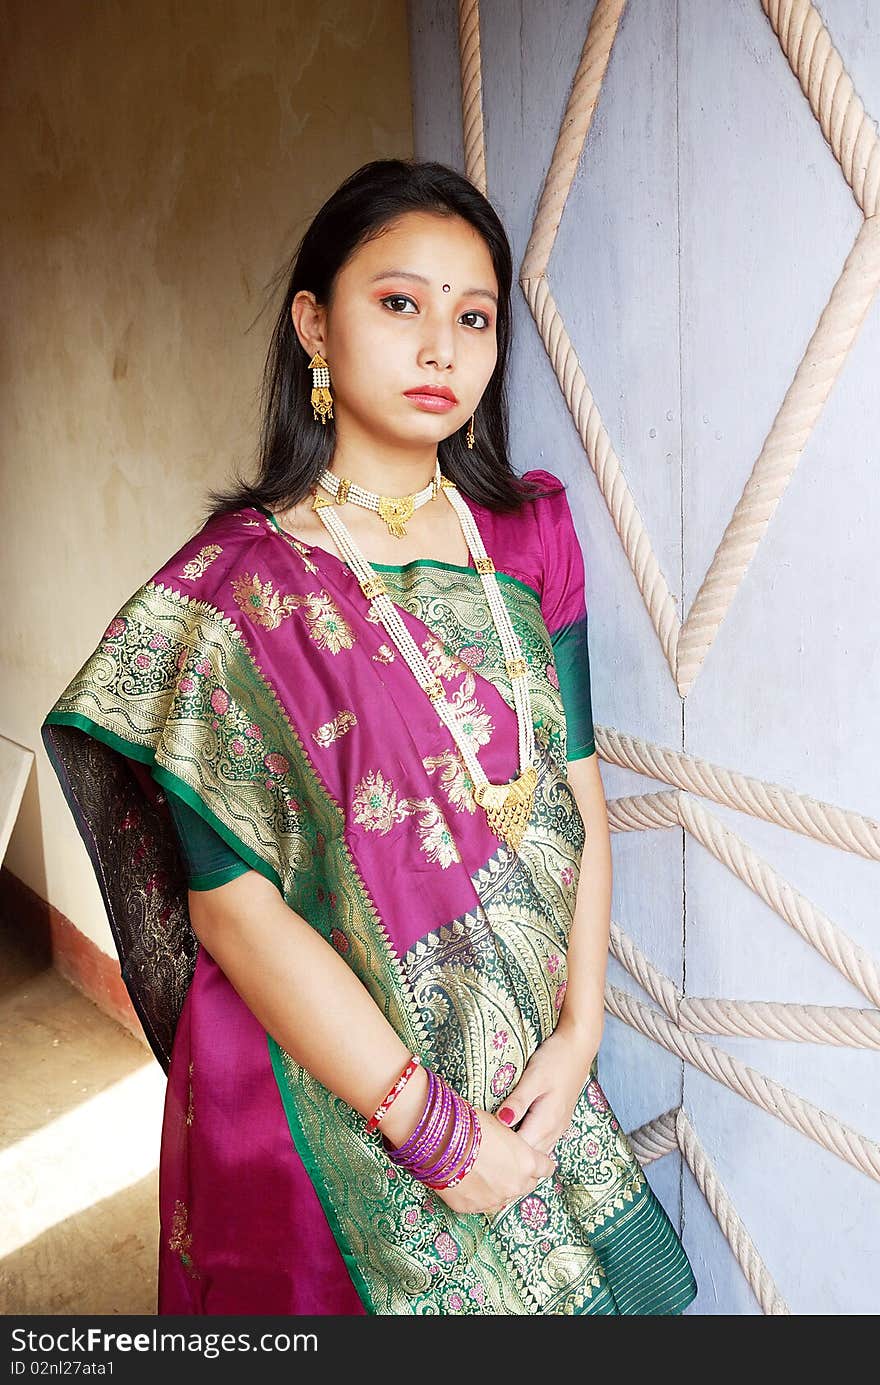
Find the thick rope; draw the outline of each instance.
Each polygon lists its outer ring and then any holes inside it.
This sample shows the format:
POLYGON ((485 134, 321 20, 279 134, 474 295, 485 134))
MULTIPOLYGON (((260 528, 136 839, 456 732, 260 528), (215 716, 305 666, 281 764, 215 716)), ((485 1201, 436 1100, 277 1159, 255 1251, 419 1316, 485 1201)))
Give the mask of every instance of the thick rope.
MULTIPOLYGON (((686 698, 753 558, 880 285, 880 221, 870 215, 861 228, 683 625, 672 596, 550 289, 546 274, 558 230, 599 95, 625 0, 597 0, 520 271, 520 282, 567 404, 613 520, 681 696, 686 698)), ((835 81, 842 65, 812 5, 803 0, 769 7, 788 55, 824 125, 834 154, 847 159, 844 172, 870 212, 875 211, 880 164, 876 136, 850 83, 835 81)))
POLYGON ((684 996, 671 979, 655 967, 627 934, 612 919, 610 929, 610 952, 672 1021, 688 1032, 779 1039, 800 1042, 819 1042, 839 1046, 880 1049, 880 1009, 810 1005, 787 1002, 746 1002, 727 999, 684 996))
POLYGON ((627 1138, 643 1168, 674 1149, 681 1152, 742 1269, 763 1312, 769 1315, 789 1314, 789 1310, 778 1290, 693 1127, 681 1107, 666 1112, 628 1133, 627 1138))
POLYGON ((796 467, 817 420, 840 373, 880 285, 880 216, 864 221, 769 432, 679 634, 675 672, 677 686, 682 697, 688 693, 728 611, 796 467))
POLYGON ((867 115, 820 15, 810 0, 761 0, 762 6, 778 38, 786 57, 865 217, 876 216, 880 207, 880 139, 874 124, 867 115))
POLYGON ((520 279, 533 280, 544 276, 604 79, 614 39, 627 0, 596 0, 554 151, 539 202, 531 235, 520 270, 520 279))
POLYGON ((521 284, 580 437, 645 602, 668 664, 673 668, 680 626, 675 600, 659 567, 647 529, 637 507, 558 310, 546 277, 521 278, 521 284))
POLYGON ((688 795, 681 795, 679 802, 683 826, 719 860, 735 873, 783 919, 869 999, 875 1005, 880 1005, 880 964, 864 949, 847 936, 827 915, 785 880, 775 868, 688 795))
POLYGON ((715 1169, 684 1112, 679 1109, 677 1113, 677 1132, 679 1146, 721 1229, 740 1265, 764 1315, 789 1315, 790 1310, 779 1292, 715 1169))
POLYGON ((601 89, 626 0, 596 0, 554 151, 543 187, 530 239, 520 268, 520 282, 587 455, 592 466, 646 603, 669 665, 673 666, 680 622, 671 593, 659 567, 647 533, 549 287, 546 274, 561 219, 601 89))
MULTIPOLYGON (((866 816, 691 755, 597 724, 595 730, 597 749, 603 760, 658 780, 838 848, 875 861, 880 860, 880 824, 866 816)), ((609 811, 635 819, 644 810, 645 817, 638 826, 662 826, 671 824, 671 800, 668 795, 655 793, 630 799, 617 799, 609 803, 609 811), (645 799, 645 810, 634 806, 645 799)), ((617 830, 627 830, 623 820, 617 830)))
POLYGON ((666 1112, 628 1133, 627 1137, 640 1163, 645 1167, 675 1149, 679 1148, 676 1125, 678 1108, 666 1112))
POLYGON ((465 175, 484 196, 487 190, 482 100, 481 56, 478 0, 459 0, 458 14, 459 26, 459 47, 461 82, 462 119, 464 149, 465 175))
POLYGON ((610 1013, 695 1067, 815 1141, 870 1177, 880 1181, 880 1145, 740 1060, 695 1035, 684 1031, 664 1014, 610 983, 606 983, 605 1004, 610 1013))
MULTIPOLYGON (((612 831, 626 831, 669 826, 678 823, 739 878, 876 1006, 880 1006, 880 966, 874 957, 852 939, 820 909, 785 879, 778 870, 688 794, 675 791, 609 800, 608 817, 612 831)), ((665 990, 656 972, 650 985, 646 968, 651 965, 634 949, 619 956, 620 961, 673 1018, 677 1013, 678 1001, 673 998, 674 988, 665 990)), ((849 1045, 856 1034, 864 1034, 869 1047, 874 1047, 875 1022, 871 1012, 845 1009, 835 1042, 849 1045), (863 1016, 856 1024, 853 1016, 863 1016)), ((783 1024, 787 1007, 779 1007, 779 1024, 783 1024)), ((834 1034, 834 1019, 827 1019, 826 1030, 834 1034)), ((800 1037, 794 1031, 788 1037, 800 1037)))
POLYGON ((844 1047, 880 1049, 880 1010, 865 1008, 811 1005, 776 1002, 743 1002, 712 998, 684 997, 679 1008, 679 1026, 690 1032, 817 1043, 844 1047))

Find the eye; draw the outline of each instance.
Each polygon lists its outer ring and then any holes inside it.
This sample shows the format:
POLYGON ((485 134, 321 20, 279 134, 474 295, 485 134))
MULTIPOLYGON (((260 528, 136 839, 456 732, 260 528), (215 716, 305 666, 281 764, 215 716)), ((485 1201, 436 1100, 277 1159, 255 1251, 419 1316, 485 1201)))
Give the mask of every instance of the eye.
MULTIPOLYGON (((397 302, 411 303, 415 308, 414 300, 405 295, 392 295, 384 297, 380 301, 384 304, 389 304, 397 302)), ((391 311, 398 311, 395 309, 391 309, 391 311)))
POLYGON ((483 319, 483 326, 478 330, 486 330, 491 324, 487 314, 475 310, 470 310, 461 316, 466 317, 478 317, 483 319))

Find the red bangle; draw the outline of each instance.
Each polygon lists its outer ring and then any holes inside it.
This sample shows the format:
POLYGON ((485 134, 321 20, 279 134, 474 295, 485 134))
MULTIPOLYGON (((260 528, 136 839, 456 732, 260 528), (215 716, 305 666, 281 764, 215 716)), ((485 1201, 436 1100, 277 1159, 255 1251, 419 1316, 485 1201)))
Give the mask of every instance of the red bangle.
POLYGON ((413 1054, 404 1069, 374 1113, 367 1123, 366 1133, 372 1133, 377 1127, 421 1061, 420 1057, 413 1054))

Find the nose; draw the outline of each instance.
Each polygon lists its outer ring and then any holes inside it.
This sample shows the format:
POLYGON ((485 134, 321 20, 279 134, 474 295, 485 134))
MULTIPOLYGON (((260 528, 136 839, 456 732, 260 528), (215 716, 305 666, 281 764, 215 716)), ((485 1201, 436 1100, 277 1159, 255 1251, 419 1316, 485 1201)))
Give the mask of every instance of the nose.
POLYGON ((453 333, 451 324, 436 321, 428 327, 419 357, 419 363, 423 365, 433 365, 445 370, 451 369, 454 364, 454 354, 453 333))

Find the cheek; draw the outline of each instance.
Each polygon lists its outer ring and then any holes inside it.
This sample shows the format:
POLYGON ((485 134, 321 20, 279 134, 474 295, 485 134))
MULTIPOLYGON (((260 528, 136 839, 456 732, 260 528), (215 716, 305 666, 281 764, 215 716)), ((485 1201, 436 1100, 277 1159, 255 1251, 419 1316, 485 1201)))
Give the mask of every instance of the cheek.
POLYGON ((380 394, 385 388, 394 389, 404 388, 409 385, 412 372, 412 348, 393 321, 389 321, 380 313, 377 317, 370 314, 349 320, 332 344, 334 353, 331 359, 331 385, 335 374, 341 388, 361 394, 380 394))
POLYGON ((375 381, 375 371, 372 367, 369 355, 358 346, 356 341, 349 340, 344 343, 337 343, 333 355, 330 359, 330 389, 340 398, 358 398, 369 392, 371 373, 375 381))
POLYGON ((483 389, 488 385, 496 366, 498 357, 497 342, 494 338, 489 342, 480 344, 480 350, 475 353, 474 370, 479 372, 483 380, 483 389))

